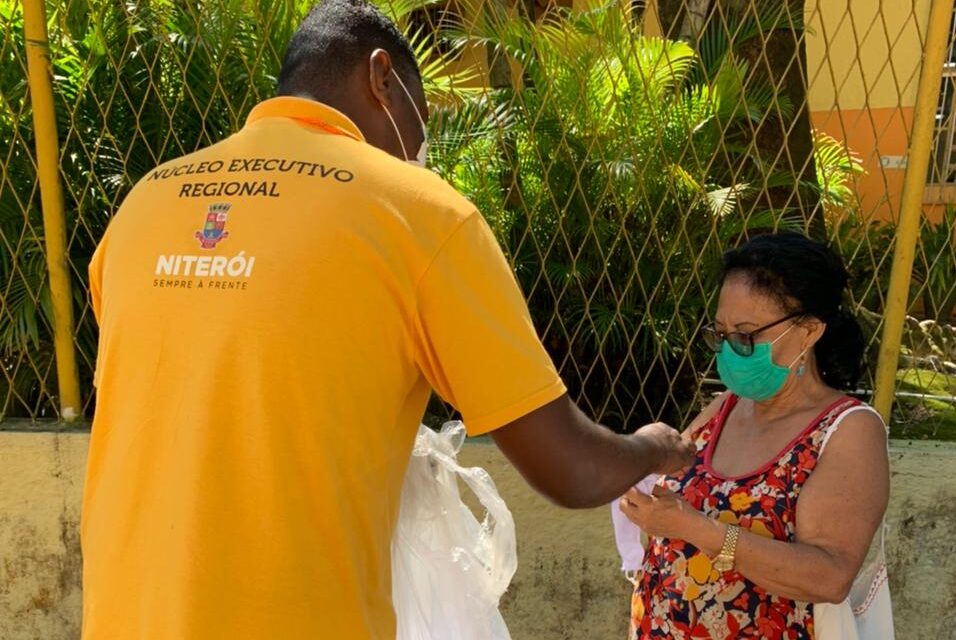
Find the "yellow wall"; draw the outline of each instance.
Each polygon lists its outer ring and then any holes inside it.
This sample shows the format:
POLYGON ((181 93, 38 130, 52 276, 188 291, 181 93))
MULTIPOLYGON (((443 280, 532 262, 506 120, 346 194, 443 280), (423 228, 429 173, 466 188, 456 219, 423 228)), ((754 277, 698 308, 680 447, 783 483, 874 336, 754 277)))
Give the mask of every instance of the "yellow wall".
POLYGON ((883 0, 807 0, 806 17, 808 30, 807 71, 810 87, 810 103, 812 111, 905 108, 914 107, 922 50, 920 33, 925 33, 929 16, 930 0, 887 1, 883 0))
MULTIPOLYGON (((80 553, 78 537, 78 519, 88 436, 84 434, 20 433, 0 432, 0 637, 4 640, 74 640, 79 636, 81 606, 80 553)), ((608 508, 574 512, 556 508, 531 491, 498 450, 486 440, 468 442, 460 457, 463 464, 486 467, 515 516, 518 539, 519 568, 502 608, 514 640, 612 640, 625 637, 630 587, 620 576, 608 508)), ((956 556, 953 552, 953 532, 956 528, 956 445, 947 443, 893 444, 892 449, 892 495, 889 515, 890 533, 887 547, 898 637, 902 640, 941 640, 956 627, 956 615, 950 603, 956 600, 956 556)))

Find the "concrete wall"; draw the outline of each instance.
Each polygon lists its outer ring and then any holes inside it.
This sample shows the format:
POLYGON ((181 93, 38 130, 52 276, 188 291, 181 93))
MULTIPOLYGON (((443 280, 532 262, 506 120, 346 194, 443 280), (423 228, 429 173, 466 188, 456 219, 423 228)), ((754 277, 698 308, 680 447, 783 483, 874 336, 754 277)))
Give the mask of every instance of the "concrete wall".
POLYGON ((79 536, 79 516, 88 437, 83 433, 63 434, 17 432, 8 433, 0 432, 0 640, 71 640, 79 637, 81 602, 81 566, 79 536))
MULTIPOLYGON (((28 433, 0 432, 0 640, 71 640, 78 637, 80 621, 80 567, 78 521, 87 438, 83 433, 28 433)), ((469 443, 461 457, 464 464, 484 466, 492 475, 515 515, 518 531, 520 568, 502 606, 515 640, 623 639, 626 631, 630 586, 620 577, 608 509, 573 513, 553 507, 527 489, 514 470, 492 445, 480 441, 469 443)), ((888 550, 899 640, 956 640, 956 445, 893 443, 893 483, 888 550)))

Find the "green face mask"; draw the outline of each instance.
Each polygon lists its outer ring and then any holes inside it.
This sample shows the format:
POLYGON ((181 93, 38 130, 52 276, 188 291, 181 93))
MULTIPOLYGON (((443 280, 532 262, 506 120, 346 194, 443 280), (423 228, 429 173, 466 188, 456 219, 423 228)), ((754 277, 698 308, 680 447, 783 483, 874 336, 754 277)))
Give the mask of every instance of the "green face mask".
POLYGON ((724 341, 716 357, 718 373, 721 380, 731 392, 738 396, 756 401, 766 401, 778 394, 789 376, 792 366, 804 355, 805 351, 799 355, 789 367, 784 367, 774 363, 772 357, 772 345, 790 331, 792 327, 773 341, 755 344, 753 353, 749 356, 740 356, 724 341))

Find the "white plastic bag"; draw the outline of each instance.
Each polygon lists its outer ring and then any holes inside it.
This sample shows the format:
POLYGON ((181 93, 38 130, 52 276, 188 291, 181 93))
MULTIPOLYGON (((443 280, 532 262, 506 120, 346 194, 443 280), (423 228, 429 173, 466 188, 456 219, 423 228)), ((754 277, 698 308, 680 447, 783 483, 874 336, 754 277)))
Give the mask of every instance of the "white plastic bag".
POLYGON ((397 640, 510 640, 510 635, 498 609, 499 601, 509 585, 517 566, 515 531, 512 515, 498 493, 490 476, 482 468, 463 468, 457 463, 456 456, 465 438, 465 427, 459 422, 445 424, 439 434, 423 426, 419 430, 402 491, 400 513, 392 544, 393 599, 397 620, 397 640), (487 513, 480 524, 458 494, 458 477, 474 492, 487 513))

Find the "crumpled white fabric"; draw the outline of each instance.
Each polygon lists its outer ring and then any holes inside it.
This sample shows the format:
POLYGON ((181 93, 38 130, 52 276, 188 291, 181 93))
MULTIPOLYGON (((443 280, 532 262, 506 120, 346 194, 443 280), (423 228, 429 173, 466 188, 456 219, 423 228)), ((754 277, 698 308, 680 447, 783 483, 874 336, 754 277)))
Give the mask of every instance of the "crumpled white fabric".
MULTIPOLYGON (((641 537, 642 533, 640 528, 629 520, 621 510, 618 498, 612 503, 611 508, 617 549, 622 560, 621 570, 629 574, 637 571, 642 567, 645 551, 641 537)), ((652 491, 660 476, 652 474, 634 486, 639 492, 649 495, 652 491)))

